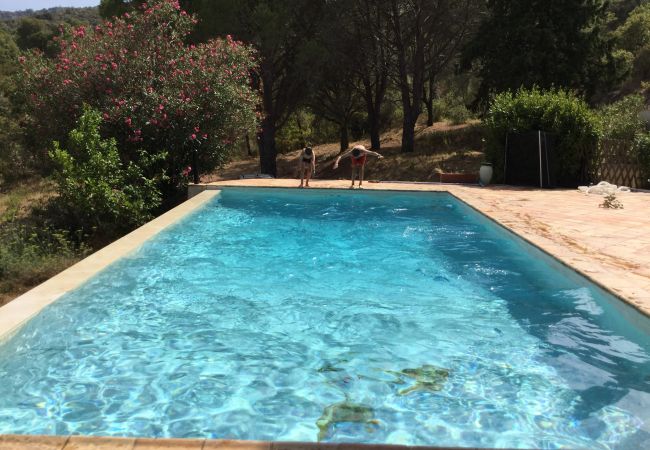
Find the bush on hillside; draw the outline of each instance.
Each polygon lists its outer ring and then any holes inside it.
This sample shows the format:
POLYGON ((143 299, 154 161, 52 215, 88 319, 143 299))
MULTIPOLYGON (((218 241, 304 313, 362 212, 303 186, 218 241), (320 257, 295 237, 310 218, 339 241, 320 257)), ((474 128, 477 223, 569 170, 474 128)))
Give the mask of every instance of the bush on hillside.
POLYGON ((503 179, 504 161, 504 151, 507 134, 539 130, 556 134, 558 138, 556 145, 556 170, 555 177, 560 185, 576 185, 584 180, 585 170, 593 157, 600 134, 598 120, 585 102, 570 92, 559 90, 544 91, 537 88, 521 89, 516 92, 504 92, 493 97, 485 120, 486 130, 486 157, 493 163, 497 179, 503 179))
POLYGON ((634 140, 639 133, 645 132, 645 122, 641 119, 640 114, 645 108, 645 101, 643 95, 634 94, 626 97, 614 103, 605 106, 598 110, 597 115, 604 138, 613 139, 630 140, 634 140))
POLYGON ((157 187, 160 177, 145 176, 145 169, 157 166, 156 158, 164 158, 164 154, 151 157, 142 152, 138 158, 143 167, 132 161, 122 164, 115 139, 102 139, 99 132, 102 117, 98 111, 86 107, 84 113, 79 120, 77 128, 70 132, 68 143, 70 151, 63 149, 58 142, 54 142, 54 149, 50 155, 55 164, 54 178, 59 196, 56 200, 61 211, 66 217, 72 230, 81 230, 84 234, 100 233, 111 236, 125 232, 151 219, 151 211, 160 205, 161 195, 157 187))
POLYGON ((646 109, 644 96, 637 94, 632 94, 612 104, 605 106, 598 111, 598 115, 604 138, 609 139, 623 140, 633 143, 630 147, 631 151, 629 156, 640 164, 642 172, 642 180, 645 184, 649 184, 646 179, 650 178, 650 133, 648 132, 646 123, 641 117, 640 113, 646 109))
POLYGON ((635 147, 641 167, 642 167, 644 180, 646 185, 650 185, 650 133, 643 133, 636 136, 635 141, 635 147))
POLYGON ((256 125, 257 93, 253 90, 250 76, 255 68, 253 49, 229 38, 212 40, 196 46, 186 43, 196 20, 181 9, 177 0, 154 0, 143 5, 143 9, 92 28, 81 26, 59 36, 60 52, 53 60, 35 52, 23 59, 22 71, 18 78, 31 119, 30 134, 36 152, 44 163, 48 143, 54 140, 63 140, 81 114, 84 102, 99 111, 103 119, 102 132, 116 139, 122 160, 140 162, 140 149, 150 156, 166 153, 165 168, 173 184, 180 183, 182 170, 192 163, 192 153, 198 150, 199 164, 203 171, 208 171, 222 163, 237 146, 237 140, 256 125))

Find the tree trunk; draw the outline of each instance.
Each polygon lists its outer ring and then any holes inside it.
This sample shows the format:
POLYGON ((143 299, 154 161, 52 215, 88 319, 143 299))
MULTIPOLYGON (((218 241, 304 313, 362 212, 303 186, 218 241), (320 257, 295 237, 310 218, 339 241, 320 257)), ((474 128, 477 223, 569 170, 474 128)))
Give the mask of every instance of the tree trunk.
POLYGON ((370 131, 371 149, 374 150, 380 150, 381 146, 380 141, 380 133, 379 116, 373 112, 371 114, 369 110, 368 118, 370 127, 370 131))
POLYGON ((404 114, 402 136, 402 145, 401 152, 412 152, 416 149, 414 147, 415 135, 415 128, 417 117, 412 117, 412 112, 405 112, 404 114))
POLYGON ((254 156, 250 143, 250 138, 248 133, 246 133, 245 137, 245 141, 247 149, 247 155, 250 157, 254 156))
POLYGON ((434 78, 433 74, 431 74, 428 81, 428 89, 425 88, 425 94, 423 98, 427 111, 427 126, 432 126, 438 118, 434 116, 433 103, 435 96, 435 85, 434 78))
POLYGON ((258 142, 260 161, 260 173, 270 175, 276 178, 277 174, 276 160, 277 152, 275 141, 276 130, 274 121, 267 116, 262 122, 262 129, 258 134, 258 142))
POLYGON ((340 151, 342 152, 346 151, 349 147, 349 139, 348 128, 347 123, 340 126, 340 151))

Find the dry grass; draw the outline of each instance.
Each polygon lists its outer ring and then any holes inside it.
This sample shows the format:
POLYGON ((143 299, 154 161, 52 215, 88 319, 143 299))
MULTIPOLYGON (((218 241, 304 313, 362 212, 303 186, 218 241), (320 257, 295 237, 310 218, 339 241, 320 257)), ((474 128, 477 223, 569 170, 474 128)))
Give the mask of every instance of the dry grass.
POLYGON ((55 190, 54 185, 50 180, 34 177, 9 186, 0 187, 0 225, 8 219, 7 214, 17 218, 24 218, 29 214, 35 204, 40 204, 51 198, 55 195, 55 190))
POLYGON ((51 181, 38 178, 33 178, 12 184, 11 187, 4 186, 0 192, 0 307, 21 294, 58 273, 76 262, 86 253, 85 249, 73 244, 65 233, 50 228, 44 224, 44 218, 34 214, 34 208, 40 206, 55 195, 54 187, 51 181))
MULTIPOLYGON (((482 128, 478 121, 462 125, 452 125, 442 122, 430 127, 419 125, 416 130, 416 147, 413 153, 401 153, 401 130, 392 130, 382 135, 380 152, 385 158, 381 160, 371 159, 366 168, 366 180, 437 181, 440 173, 477 173, 483 158, 482 128)), ((324 179, 344 179, 350 176, 349 161, 342 161, 338 170, 332 169, 333 161, 339 153, 339 143, 331 143, 313 147, 317 157, 316 177, 324 179)), ((225 168, 201 177, 201 182, 207 182, 238 178, 243 175, 259 173, 259 163, 257 158, 250 158, 230 163, 225 168)), ((298 176, 297 162, 301 149, 277 156, 278 178, 293 178, 298 176)), ((350 145, 362 144, 369 147, 369 141, 357 141, 350 145)))

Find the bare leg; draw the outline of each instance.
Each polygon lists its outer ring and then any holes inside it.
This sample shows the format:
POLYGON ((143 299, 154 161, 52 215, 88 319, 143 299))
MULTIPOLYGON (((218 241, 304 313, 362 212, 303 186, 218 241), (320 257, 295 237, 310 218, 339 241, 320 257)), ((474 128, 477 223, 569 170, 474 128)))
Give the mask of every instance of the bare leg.
POLYGON ((300 168, 300 178, 301 176, 299 188, 301 188, 303 187, 304 179, 304 167, 303 163, 301 163, 300 168))
POLYGON ((305 172, 306 182, 305 187, 310 187, 309 184, 312 174, 312 170, 311 166, 307 166, 309 167, 306 167, 305 172))
POLYGON ((359 188, 361 188, 363 183, 364 175, 365 164, 361 166, 359 170, 359 188))
POLYGON ((351 173, 351 184, 350 189, 352 189, 354 188, 355 176, 356 168, 353 164, 352 166, 351 173))

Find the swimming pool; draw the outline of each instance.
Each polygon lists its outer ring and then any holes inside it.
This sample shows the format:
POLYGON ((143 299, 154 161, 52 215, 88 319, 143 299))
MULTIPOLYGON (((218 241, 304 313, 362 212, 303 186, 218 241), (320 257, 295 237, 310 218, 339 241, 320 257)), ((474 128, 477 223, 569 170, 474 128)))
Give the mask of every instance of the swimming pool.
POLYGON ((642 448, 650 437, 650 364, 649 321, 446 194, 333 192, 228 188, 215 200, 44 310, 0 348, 0 433, 194 437, 500 447, 642 448))

